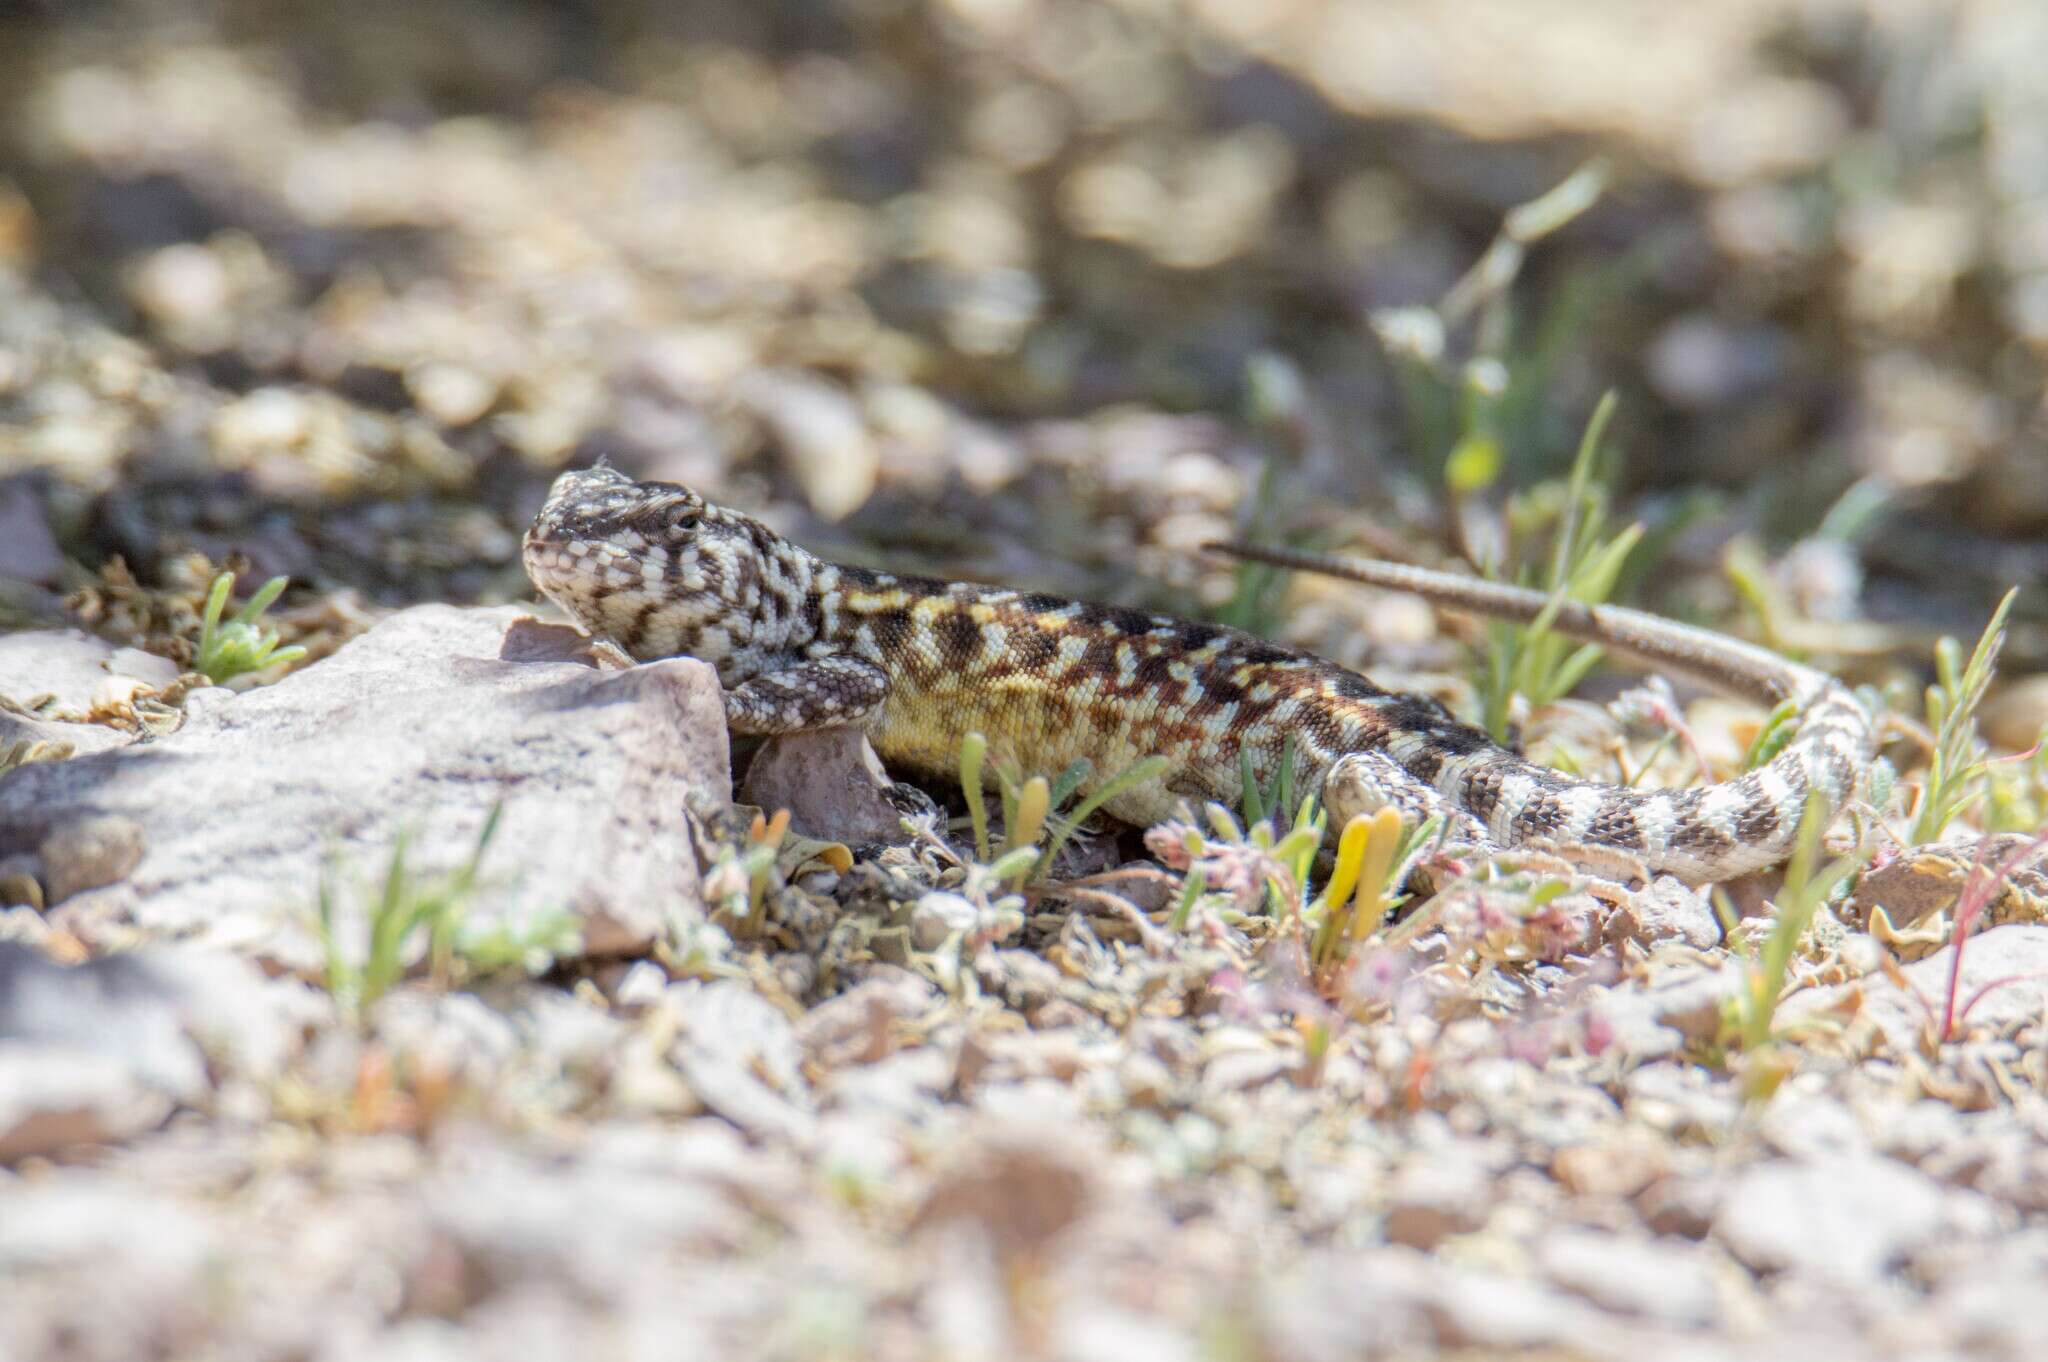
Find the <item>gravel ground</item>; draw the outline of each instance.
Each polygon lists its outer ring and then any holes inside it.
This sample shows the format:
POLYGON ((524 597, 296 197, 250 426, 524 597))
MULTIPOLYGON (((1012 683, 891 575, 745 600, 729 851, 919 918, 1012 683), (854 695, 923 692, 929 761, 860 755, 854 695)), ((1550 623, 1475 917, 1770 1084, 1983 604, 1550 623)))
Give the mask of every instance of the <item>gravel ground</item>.
MULTIPOLYGON (((2048 1325, 2048 874, 2017 867, 1957 946, 1968 867, 2024 851, 2048 812, 2048 761, 2006 761, 1949 827, 1914 827, 1935 638, 1974 638, 2005 586, 2047 579, 2048 13, 2029 1, 1744 0, 1658 10, 1587 0, 1180 5, 1042 0, 218 3, 0 0, 0 1072, 0 1359, 602 1356, 820 1358, 2035 1358, 2048 1325), (1831 839, 1872 864, 1799 938, 1772 1031, 1744 1036, 1784 875, 1729 885, 1723 906, 1670 879, 1610 887, 1544 864, 1420 902, 1342 951, 1261 896, 1266 850, 1234 829, 1207 836, 1211 891, 1188 900, 1174 840, 1090 827, 1053 868, 1082 892, 1014 891, 979 864, 956 790, 914 818, 847 742, 728 751, 707 673, 684 662, 618 673, 527 612, 516 540, 554 472, 596 458, 699 487, 836 556, 1234 619, 1475 711, 1474 633, 1402 599, 1305 579, 1264 591, 1194 549, 1246 529, 1434 562, 1528 545, 1600 395, 1612 390, 1609 519, 1647 526, 1626 597, 1800 650, 1889 705, 1899 795, 1831 839), (199 617, 220 566, 292 583, 266 619, 303 658, 207 685, 199 617), (421 920, 379 976, 372 921, 421 920)), ((1736 765, 1763 715, 1689 690, 1655 696, 1597 674, 1571 699, 1515 711, 1523 744, 1607 778, 1697 779, 1643 715, 1681 714, 1706 764, 1736 765)), ((2024 753, 2048 727, 2048 599, 2022 594, 1980 722, 1989 751, 2024 753)))

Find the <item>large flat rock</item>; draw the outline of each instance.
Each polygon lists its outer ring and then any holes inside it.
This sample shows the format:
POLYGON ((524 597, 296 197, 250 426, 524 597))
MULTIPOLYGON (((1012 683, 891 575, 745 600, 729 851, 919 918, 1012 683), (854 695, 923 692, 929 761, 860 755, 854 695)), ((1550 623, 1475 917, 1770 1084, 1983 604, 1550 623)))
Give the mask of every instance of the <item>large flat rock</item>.
POLYGON ((537 623, 520 608, 464 609, 431 604, 398 613, 329 658, 264 689, 194 693, 182 728, 167 737, 53 763, 30 764, 0 779, 0 855, 45 852, 79 840, 75 830, 131 822, 140 832, 141 856, 120 880, 74 893, 52 912, 88 938, 128 927, 255 950, 292 969, 314 969, 321 958, 313 922, 324 870, 344 907, 368 902, 402 833, 408 837, 407 864, 421 878, 450 873, 471 858, 493 806, 503 807, 470 912, 518 916, 567 909, 581 919, 585 951, 606 954, 644 950, 674 915, 697 907, 697 870, 684 808, 691 790, 730 795, 729 752, 717 682, 709 667, 685 659, 602 671, 581 654, 572 631, 537 623))
POLYGON ((178 667, 168 660, 130 648, 122 648, 74 628, 0 634, 0 694, 21 703, 47 698, 64 711, 81 712, 91 709, 96 698, 133 690, 116 683, 124 679, 162 688, 178 676, 178 667))

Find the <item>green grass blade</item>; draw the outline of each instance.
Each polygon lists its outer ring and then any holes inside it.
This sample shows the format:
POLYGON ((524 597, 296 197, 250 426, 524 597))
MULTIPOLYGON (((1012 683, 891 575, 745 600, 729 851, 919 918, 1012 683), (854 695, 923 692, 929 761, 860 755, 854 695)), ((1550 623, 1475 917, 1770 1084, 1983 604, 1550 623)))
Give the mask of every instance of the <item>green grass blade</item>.
POLYGON ((1054 834, 1037 869, 1041 873, 1050 866, 1059 851, 1075 831, 1104 804, 1139 785, 1163 775, 1172 765, 1166 757, 1156 755, 1142 759, 1110 778, 1080 802, 1069 816, 1054 821, 1054 834))
POLYGON ((1241 811, 1248 827, 1264 820, 1265 812, 1260 786, 1255 774, 1250 746, 1244 746, 1239 749, 1239 759, 1241 783, 1241 811))
POLYGON ((277 600, 288 584, 288 577, 281 575, 268 579, 233 618, 234 622, 253 626, 266 609, 277 600))

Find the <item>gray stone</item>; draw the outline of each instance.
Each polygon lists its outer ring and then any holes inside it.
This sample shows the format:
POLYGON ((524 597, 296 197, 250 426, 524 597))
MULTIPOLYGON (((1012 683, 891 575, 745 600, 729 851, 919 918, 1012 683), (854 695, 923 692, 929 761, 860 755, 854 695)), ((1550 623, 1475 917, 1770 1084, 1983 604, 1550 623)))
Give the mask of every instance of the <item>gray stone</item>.
POLYGON ((127 678, 157 687, 166 686, 178 676, 176 664, 132 648, 122 648, 73 628, 0 635, 0 694, 23 704, 49 696, 58 710, 79 714, 91 709, 96 697, 107 694, 110 678, 127 678))
POLYGON ((1712 1176, 1662 1176, 1646 1186, 1637 1197, 1637 1205, 1646 1226, 1661 1236, 1702 1240, 1711 1232, 1715 1217, 1726 1200, 1727 1185, 1712 1176))
POLYGON ((1972 1130, 1963 1114, 1948 1103, 1934 1098, 1924 1098, 1888 1108, 1874 1131, 1875 1151, 1925 1170, 1926 1163, 1964 1145, 1972 1130))
POLYGON ((921 896, 913 907, 910 924, 912 944, 919 950, 936 951, 952 934, 972 932, 979 919, 979 911, 973 903, 958 894, 942 891, 934 891, 921 896))
POLYGON ((1932 1340, 1967 1341, 1967 1357, 2032 1362, 2041 1356, 2041 1341, 2048 1336, 2048 1294, 2041 1290, 2042 1281, 2048 1281, 2048 1230, 2035 1225, 1989 1242, 1958 1244, 1946 1253, 1933 1251, 1920 1255, 1913 1264, 1915 1277, 1931 1286, 1931 1297, 1914 1315, 1914 1321, 1928 1330, 1932 1340))
POLYGON ((85 817, 58 825, 44 838, 37 851, 47 903, 52 907, 79 893, 118 882, 132 872, 143 856, 147 845, 141 824, 118 813, 85 817))
POLYGON ((756 1138, 806 1141, 814 1131, 815 1117, 799 1100, 808 1098, 801 1074, 802 1053, 789 1018, 762 996, 733 981, 672 985, 663 1002, 677 1017, 680 1032, 669 1056, 702 1104, 756 1138))
POLYGON ((1482 1355, 1555 1347, 1568 1343, 1582 1348, 1594 1342, 1599 1319, 1583 1305, 1536 1282, 1494 1272, 1434 1262, 1426 1270, 1421 1309, 1435 1329, 1439 1346, 1456 1349, 1471 1349, 1482 1355))
POLYGON ((1588 1045, 1604 1053, 1611 1048, 1628 1064, 1640 1064, 1676 1055, 1683 1047, 1687 1039, 1681 1032, 1663 1024, 1645 989, 1632 986, 1608 990, 1588 1011, 1588 1045))
POLYGON ((1739 1174, 1714 1219, 1713 1232, 1742 1261, 1757 1271, 1797 1270, 1822 1278, 1850 1283, 1874 1279, 1911 1253, 1934 1242, 1950 1228, 1946 1192, 1934 1179, 1890 1160, 1864 1155, 1846 1155, 1805 1161, 1776 1161, 1748 1168, 1739 1174))
POLYGON ((648 960, 640 960, 628 965, 611 990, 611 997, 617 1007, 628 1010, 643 1008, 658 1003, 667 985, 667 976, 660 966, 648 960))
POLYGON ((20 746, 26 748, 39 746, 56 749, 40 759, 53 759, 125 745, 134 739, 134 735, 102 724, 48 720, 16 712, 0 707, 0 752, 20 746))
POLYGON ((794 1036, 812 1061, 827 1068, 863 1061, 871 1063, 896 1049, 897 1042, 891 1033, 899 1022, 918 1016, 930 1009, 941 996, 938 989, 922 976, 893 966, 874 965, 867 978, 841 994, 810 1009, 794 1026, 794 1036))
POLYGON ((205 1060, 183 1027, 175 982, 161 974, 147 954, 117 955, 75 966, 63 966, 24 946, 0 942, 0 1038, 20 1045, 110 1059, 140 1082, 178 1100, 194 1100, 206 1090, 205 1060))
POLYGON ((1494 1202, 1492 1176, 1478 1159, 1448 1150, 1427 1150, 1412 1155, 1396 1175, 1388 1200, 1384 1234, 1390 1242, 1430 1251, 1451 1235, 1474 1232, 1484 1224, 1494 1202))
POLYGON ((1202 1092, 1211 1096, 1256 1089, 1299 1068, 1302 1061, 1297 1053, 1275 1046, 1264 1046, 1254 1049, 1229 1049, 1211 1057, 1204 1066, 1201 1079, 1202 1092))
POLYGON ((562 1164, 491 1147, 472 1151, 461 1166, 445 1168, 426 1181, 418 1192, 434 1224, 506 1282, 530 1279, 569 1283, 603 1301, 629 1277, 636 1262, 689 1246, 709 1253, 736 1251, 750 1223, 731 1197, 701 1179, 663 1175, 644 1167, 625 1167, 584 1159, 562 1164))
POLYGON ((1699 891, 1670 876, 1658 876, 1649 886, 1630 895, 1628 916, 1633 920, 1637 937, 1651 946, 1674 940, 1704 951, 1716 946, 1722 938, 1722 927, 1710 903, 1699 891))
POLYGON ((1739 961, 1727 961, 1719 971, 1701 968, 1676 972, 1659 979, 1646 993, 1652 1015, 1659 1024, 1672 1029, 1691 1040, 1711 1040, 1716 1037, 1722 1024, 1724 1000, 1737 995, 1742 985, 1742 967, 1739 961))
POLYGON ((0 577, 45 584, 53 583, 63 568, 64 559, 49 524, 41 500, 27 482, 18 479, 0 484, 0 577))
POLYGON ((892 784, 863 732, 845 726, 770 738, 752 758, 739 792, 738 801, 771 812, 790 809, 792 829, 816 838, 837 840, 855 846, 870 843, 901 843, 908 840, 902 826, 905 810, 891 799, 892 784))
POLYGON ((734 385, 734 395, 769 427, 785 468, 797 482, 813 510, 828 519, 839 520, 859 508, 873 491, 879 471, 879 451, 855 400, 836 385, 795 370, 756 369, 734 385))
POLYGON ((1856 1116, 1841 1102, 1822 1093, 1801 1091, 1797 1080, 1775 1095, 1758 1116, 1757 1132, 1781 1153, 1797 1158, 1806 1157, 1819 1158, 1837 1154, 1867 1151, 1871 1144, 1856 1116))
POLYGON ((1605 1309, 1682 1325, 1705 1326, 1721 1316, 1721 1299, 1715 1276, 1703 1250, 1569 1227, 1547 1233, 1536 1245, 1535 1256, 1543 1274, 1556 1285, 1605 1309))
POLYGON ((1720 1139, 1738 1120, 1741 1108, 1733 1092, 1694 1065, 1663 1061, 1634 1070, 1624 1079, 1625 1108, 1632 1119, 1670 1135, 1698 1134, 1710 1139, 1720 1139))
POLYGON ((300 1028, 332 1014, 327 999, 293 980, 268 978, 253 962, 238 956, 182 946, 152 947, 65 967, 22 945, 0 942, 0 1039, 112 1056, 146 1083, 180 1100, 194 1100, 208 1088, 208 1055, 223 1070, 262 1079, 274 1078, 297 1047, 300 1028))
POLYGON ((1085 1298, 1064 1304, 1050 1330, 1051 1354, 1062 1362, 1124 1362, 1141 1357, 1149 1362, 1196 1362, 1205 1355, 1196 1340, 1166 1321, 1149 1317, 1119 1306, 1085 1298))
POLYGON ((120 1142, 159 1125, 176 1105, 168 1096, 148 1086, 115 1057, 68 1051, 0 1039, 0 1165, 80 1146, 120 1142))
POLYGON ((66 967, 16 943, 0 942, 0 1162, 55 1151, 70 1145, 118 1141, 157 1125, 178 1103, 196 1103, 210 1091, 215 1070, 265 1080, 276 1077, 297 1045, 301 1027, 320 1011, 296 983, 267 980, 251 962, 234 956, 179 948, 157 948, 66 967))
POLYGON ((1779 328, 1760 324, 1733 326, 1709 314, 1697 312, 1676 317, 1653 338, 1643 358, 1650 382, 1662 398, 1681 408, 1712 408, 1761 391, 1779 378, 1792 347, 1791 339, 1779 328))
POLYGON ((147 1264, 157 1280, 183 1281, 204 1267, 222 1246, 219 1228, 166 1192, 119 1185, 92 1169, 63 1171, 34 1185, 8 1189, 8 1214, 0 1217, 0 1279, 15 1283, 34 1271, 67 1268, 102 1274, 114 1266, 135 1286, 149 1279, 133 1270, 147 1264))
POLYGON ((310 920, 325 873, 344 917, 359 917, 403 832, 412 874, 439 877, 468 863, 493 807, 502 811, 469 911, 483 921, 516 921, 522 912, 568 910, 579 916, 586 953, 637 953, 696 901, 697 872, 683 806, 693 790, 722 800, 730 789, 722 704, 711 669, 688 659, 610 671, 593 668, 573 631, 535 623, 517 608, 467 610, 431 605, 397 613, 326 660, 242 695, 216 689, 194 693, 180 730, 157 741, 17 770, 0 787, 0 855, 38 847, 58 829, 88 818, 123 815, 143 827, 148 848, 126 880, 75 895, 60 912, 86 937, 110 923, 255 947, 291 969, 314 971, 323 957, 310 920))
POLYGON ((1259 1345, 1250 1355, 1299 1362, 1353 1362, 1362 1357, 1424 1357, 1435 1353, 1435 1329, 1423 1310, 1423 1279, 1433 1264, 1421 1255, 1406 1249, 1376 1247, 1363 1250, 1308 1253, 1273 1273, 1270 1283, 1253 1298, 1251 1325, 1259 1345))

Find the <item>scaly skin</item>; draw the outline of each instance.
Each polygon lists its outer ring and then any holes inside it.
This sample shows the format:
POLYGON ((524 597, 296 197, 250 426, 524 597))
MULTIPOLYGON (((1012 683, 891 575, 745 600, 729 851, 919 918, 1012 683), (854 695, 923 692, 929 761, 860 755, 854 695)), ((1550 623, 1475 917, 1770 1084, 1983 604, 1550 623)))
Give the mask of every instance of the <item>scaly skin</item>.
MULTIPOLYGON (((638 483, 604 467, 562 474, 524 540, 525 565, 535 585, 586 628, 641 660, 692 655, 717 669, 733 732, 769 735, 849 723, 862 727, 887 763, 934 777, 956 773, 960 739, 976 729, 988 737, 992 759, 1054 774, 1085 758, 1098 780, 1156 753, 1169 761, 1164 775, 1110 799, 1106 812, 1140 826, 1171 817, 1181 799, 1236 801, 1243 751, 1261 782, 1271 782, 1291 733, 1298 790, 1322 790, 1335 820, 1389 802, 1409 817, 1446 816, 1454 837, 1483 849, 1533 840, 1611 848, 1696 882, 1725 878, 1781 860, 1791 846, 1809 789, 1839 806, 1873 749, 1868 716, 1834 680, 1736 642, 1614 607, 1571 613, 1559 628, 1800 703, 1799 732, 1770 764, 1735 781, 1681 792, 1645 792, 1574 780, 1500 748, 1427 698, 1387 691, 1336 664, 1228 628, 1014 590, 883 573, 825 562, 746 516, 670 483, 638 483)), ((1405 588, 1489 613, 1533 615, 1541 597, 1415 569, 1394 568, 1405 588)), ((1321 559, 1308 567, 1339 571, 1360 566, 1321 559)))

